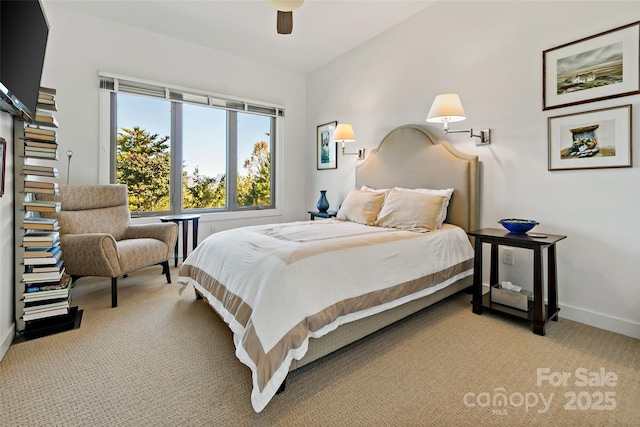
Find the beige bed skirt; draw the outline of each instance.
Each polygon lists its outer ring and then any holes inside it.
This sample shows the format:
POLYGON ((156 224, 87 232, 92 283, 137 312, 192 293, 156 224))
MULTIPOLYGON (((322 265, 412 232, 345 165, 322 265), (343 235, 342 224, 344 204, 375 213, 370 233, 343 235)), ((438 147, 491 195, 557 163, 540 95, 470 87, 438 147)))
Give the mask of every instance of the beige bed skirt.
POLYGON ((353 322, 342 325, 335 330, 317 339, 313 338, 309 339, 308 351, 302 359, 293 361, 288 371, 293 371, 360 339, 393 323, 440 301, 472 285, 473 276, 468 276, 430 295, 406 303, 399 306, 353 322))

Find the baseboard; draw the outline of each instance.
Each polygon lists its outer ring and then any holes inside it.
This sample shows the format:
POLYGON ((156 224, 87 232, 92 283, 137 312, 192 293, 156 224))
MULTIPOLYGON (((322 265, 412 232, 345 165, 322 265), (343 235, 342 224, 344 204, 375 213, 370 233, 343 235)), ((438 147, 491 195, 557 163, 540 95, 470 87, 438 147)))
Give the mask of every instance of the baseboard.
MULTIPOLYGON (((634 338, 640 339, 640 324, 598 313, 593 312, 567 305, 559 304, 560 308, 560 317, 612 332, 617 333, 634 338)), ((489 291, 489 285, 483 282, 483 295, 489 291)))
POLYGON ((640 339, 640 324, 625 320, 616 318, 606 315, 589 311, 566 305, 560 304, 561 309, 560 316, 567 319, 609 331, 617 333, 634 338, 640 339))
POLYGON ((10 327, 8 329, 6 334, 3 338, 0 345, 0 361, 1 361, 8 350, 13 341, 15 337, 15 323, 12 323, 10 327))

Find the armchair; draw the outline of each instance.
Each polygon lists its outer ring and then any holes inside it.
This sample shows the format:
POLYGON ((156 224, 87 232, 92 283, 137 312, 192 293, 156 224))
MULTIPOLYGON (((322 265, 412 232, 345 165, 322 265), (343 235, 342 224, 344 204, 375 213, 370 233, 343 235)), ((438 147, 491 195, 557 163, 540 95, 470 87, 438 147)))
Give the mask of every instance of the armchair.
POLYGON ((117 278, 144 267, 158 264, 162 266, 167 282, 171 283, 168 260, 172 257, 178 233, 177 224, 171 223, 132 225, 128 204, 127 187, 121 183, 108 185, 82 185, 60 186, 59 195, 38 195, 38 199, 60 201, 62 211, 55 213, 43 213, 41 215, 58 219, 60 230, 60 243, 66 272, 75 279, 86 276, 111 277, 112 297, 112 307, 117 307, 117 278))

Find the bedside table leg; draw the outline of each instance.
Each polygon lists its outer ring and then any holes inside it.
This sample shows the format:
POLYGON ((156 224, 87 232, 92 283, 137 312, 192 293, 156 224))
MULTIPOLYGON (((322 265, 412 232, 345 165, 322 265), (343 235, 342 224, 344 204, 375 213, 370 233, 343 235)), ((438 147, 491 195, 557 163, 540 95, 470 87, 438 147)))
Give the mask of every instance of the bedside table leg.
POLYGON ((499 283, 499 279, 498 274, 499 270, 498 261, 498 244, 492 243, 491 246, 490 269, 490 278, 489 287, 493 286, 499 283))
POLYGON ((542 280, 542 249, 539 248, 534 249, 533 284, 534 295, 533 296, 533 332, 539 335, 544 335, 544 325, 546 320, 544 310, 544 296, 542 280))
POLYGON ((538 335, 543 336, 545 335, 545 327, 544 323, 541 324, 534 321, 533 326, 533 332, 538 335))
POLYGON ((555 245, 549 246, 547 255, 548 257, 548 276, 547 280, 548 286, 548 314, 554 321, 558 321, 559 315, 557 281, 556 256, 555 245))
POLYGON ((474 314, 482 314, 483 310, 482 303, 482 243, 480 239, 477 238, 475 239, 474 258, 473 294, 472 301, 472 310, 474 314))

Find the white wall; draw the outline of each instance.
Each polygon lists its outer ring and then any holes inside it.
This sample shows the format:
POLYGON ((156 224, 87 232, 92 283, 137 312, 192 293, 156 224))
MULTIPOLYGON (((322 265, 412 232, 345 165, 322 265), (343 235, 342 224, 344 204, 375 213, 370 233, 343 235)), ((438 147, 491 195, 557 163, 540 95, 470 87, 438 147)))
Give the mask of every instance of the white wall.
POLYGON ((13 158, 13 116, 6 112, 0 112, 0 137, 4 138, 7 142, 5 178, 5 193, 0 199, 0 361, 6 352, 14 337, 15 332, 14 309, 14 236, 13 158))
POLYGON ((72 150, 70 184, 99 184, 99 105, 98 72, 102 71, 222 94, 268 102, 285 106, 287 110, 283 128, 285 144, 277 154, 284 165, 278 177, 283 184, 283 191, 279 194, 280 208, 274 217, 270 211, 256 212, 233 220, 229 214, 210 214, 202 217, 200 223, 200 241, 213 231, 249 224, 295 220, 307 217, 303 194, 305 187, 305 164, 299 160, 304 158, 305 79, 304 75, 148 32, 67 9, 55 2, 47 1, 44 5, 50 28, 42 84, 57 88, 57 101, 60 112, 54 114, 60 123, 59 135, 61 159, 59 166, 62 182, 67 179, 67 150, 72 150))
MULTIPOLYGON (((335 208, 355 184, 355 156, 340 157, 337 170, 315 171, 315 126, 333 120, 352 123, 358 140, 348 148, 352 151, 362 146, 372 150, 391 129, 404 124, 423 124, 434 97, 439 93, 456 92, 460 94, 468 119, 454 125, 454 129, 492 129, 492 145, 478 148, 465 133, 448 137, 459 150, 479 155, 481 166, 481 227, 500 227, 495 221, 507 217, 533 218, 541 222, 536 231, 567 235, 567 239, 557 243, 560 316, 640 338, 640 236, 639 147, 637 133, 640 128, 638 95, 542 112, 542 51, 638 20, 638 2, 561 2, 448 1, 436 3, 419 14, 307 76, 307 170, 313 170, 306 188, 306 206, 314 204, 320 189, 327 190, 330 203, 335 208), (547 171, 547 118, 554 116, 633 103, 633 168, 560 171, 547 171)), ((531 251, 516 250, 515 267, 505 268, 501 278, 530 288, 532 282, 531 251)), ((433 133, 441 137, 441 127, 433 125, 433 133)))

